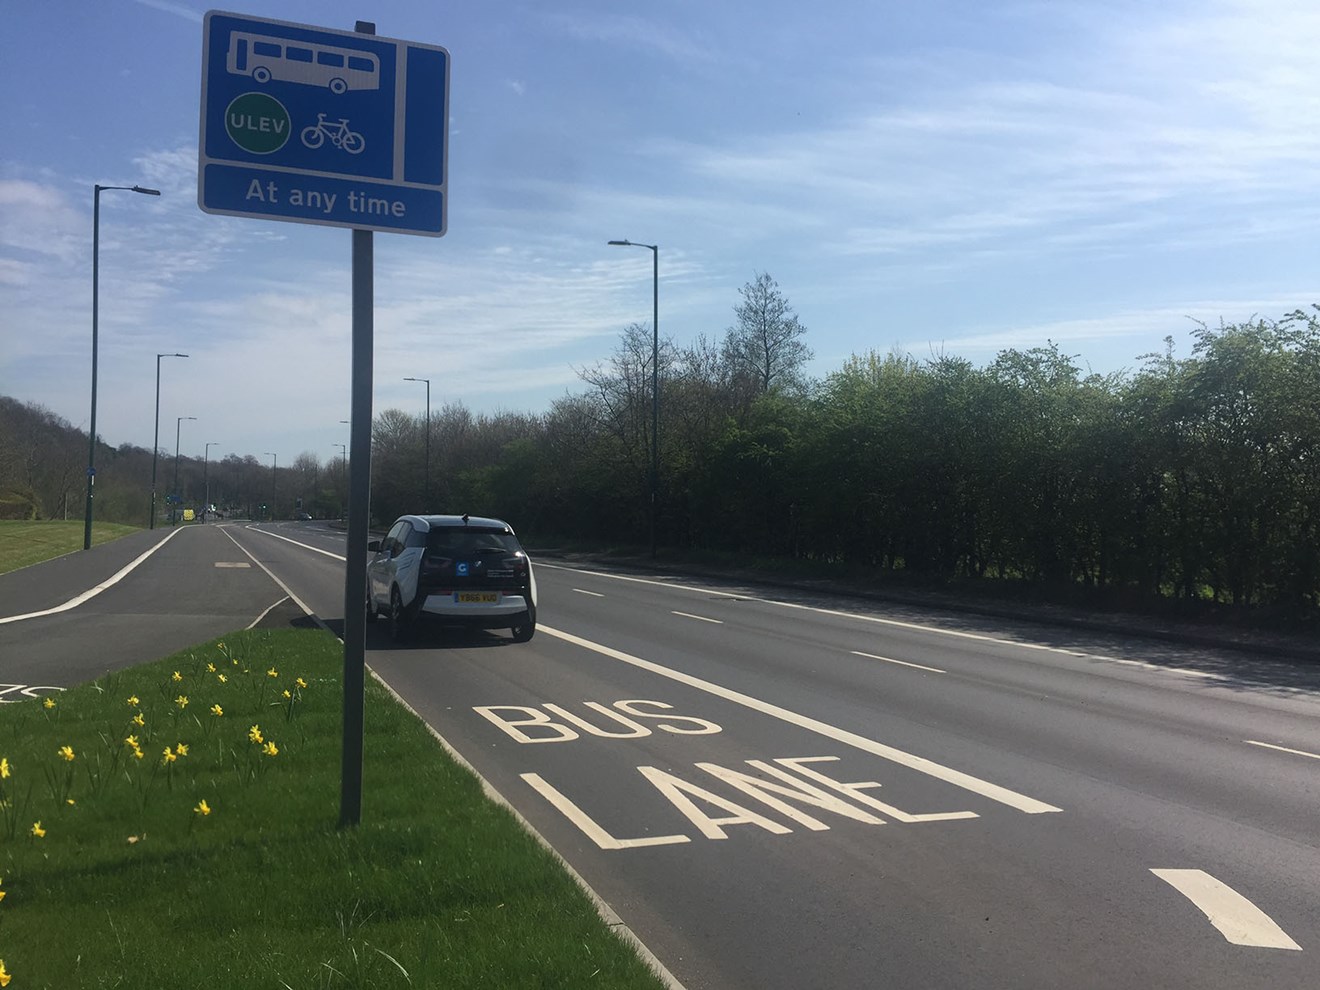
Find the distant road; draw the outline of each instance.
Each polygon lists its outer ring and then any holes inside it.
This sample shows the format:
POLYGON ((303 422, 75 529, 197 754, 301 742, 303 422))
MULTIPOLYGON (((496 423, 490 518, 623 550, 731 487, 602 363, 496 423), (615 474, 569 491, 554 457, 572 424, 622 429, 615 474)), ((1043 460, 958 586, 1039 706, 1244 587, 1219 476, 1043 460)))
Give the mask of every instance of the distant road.
MULTIPOLYGON (((1255 988, 1315 988, 1320 946, 1320 674, 1315 668, 1128 638, 677 577, 650 578, 562 567, 547 559, 539 565, 541 627, 531 644, 513 644, 505 632, 425 637, 398 649, 372 630, 368 663, 540 831, 688 988, 1255 988)), ((190 590, 169 597, 185 616, 197 580, 250 606, 284 595, 262 568, 333 626, 342 614, 344 535, 307 523, 225 527, 190 545, 184 533, 156 553, 165 569, 157 580, 144 562, 135 594, 172 585, 190 590), (231 542, 233 560, 250 560, 251 599, 219 575, 216 537, 231 542)), ((4 671, 10 667, 14 630, 33 622, 86 623, 68 615, 0 626, 4 671)), ((365 781, 364 819, 371 820, 373 789, 407 784, 403 768, 395 781, 365 781)))

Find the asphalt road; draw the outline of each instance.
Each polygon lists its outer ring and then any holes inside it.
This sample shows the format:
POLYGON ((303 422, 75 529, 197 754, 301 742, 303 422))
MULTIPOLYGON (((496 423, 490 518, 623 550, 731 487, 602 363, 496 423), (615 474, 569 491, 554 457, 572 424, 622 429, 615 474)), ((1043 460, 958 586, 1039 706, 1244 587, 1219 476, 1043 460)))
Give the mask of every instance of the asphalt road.
MULTIPOLYGON (((513 644, 505 632, 424 636, 401 648, 370 632, 368 664, 451 744, 563 855, 686 988, 904 987, 1076 987, 1315 988, 1320 937, 1320 670, 1306 665, 1104 634, 698 580, 583 571, 540 561, 540 628, 530 644, 513 644)), ((213 636, 253 621, 288 592, 334 626, 343 609, 343 534, 307 525, 192 527, 171 540, 110 589, 70 611, 0 625, 0 677, 31 684, 34 669, 59 686, 107 662, 105 626, 157 645, 136 659, 170 653, 169 635, 213 636)), ((28 602, 60 602, 81 590, 47 564, 25 570, 28 602)), ((370 819, 372 789, 400 783, 366 779, 363 816, 370 819)))

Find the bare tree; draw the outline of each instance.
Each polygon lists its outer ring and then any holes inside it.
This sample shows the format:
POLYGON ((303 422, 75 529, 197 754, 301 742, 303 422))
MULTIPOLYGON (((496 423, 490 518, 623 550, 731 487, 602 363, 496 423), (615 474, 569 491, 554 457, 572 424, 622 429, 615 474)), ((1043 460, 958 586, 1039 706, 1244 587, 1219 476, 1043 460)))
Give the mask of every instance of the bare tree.
POLYGON ((741 288, 742 303, 735 307, 736 323, 726 331, 723 347, 723 356, 753 396, 776 391, 800 391, 806 383, 803 367, 814 355, 802 340, 806 331, 775 280, 767 273, 761 272, 741 288))

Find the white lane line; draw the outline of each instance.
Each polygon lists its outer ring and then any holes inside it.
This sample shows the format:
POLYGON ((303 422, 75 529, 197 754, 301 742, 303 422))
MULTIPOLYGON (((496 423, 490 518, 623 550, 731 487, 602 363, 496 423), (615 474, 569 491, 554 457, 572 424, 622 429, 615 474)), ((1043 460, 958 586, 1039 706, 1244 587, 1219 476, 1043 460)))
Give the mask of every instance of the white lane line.
POLYGON ((250 569, 251 565, 245 561, 236 562, 224 561, 216 561, 214 567, 221 569, 250 569))
POLYGON ((245 630, 250 630, 254 628, 274 609, 284 602, 290 600, 287 595, 271 605, 260 614, 245 630))
POLYGON ((1171 885, 1193 903, 1222 934, 1228 942, 1238 945, 1301 951, 1301 947, 1294 941, 1267 915, 1246 898, 1204 871, 1193 869, 1150 869, 1153 874, 1171 885))
POLYGON ((41 611, 0 618, 0 624, 4 624, 39 617, 55 614, 70 610, 88 601, 119 582, 163 546, 167 542, 183 530, 175 529, 156 544, 99 585, 70 599, 61 605, 41 611))
POLYGON ((678 616, 692 619, 714 624, 723 624, 723 620, 715 619, 693 614, 675 610, 671 610, 671 614, 678 616))
MULTIPOLYGON (((308 615, 315 617, 313 612, 291 589, 235 539, 232 535, 225 531, 225 535, 278 585, 285 593, 293 601, 308 615)), ((323 628, 328 628, 317 616, 316 618, 323 628)))
POLYGON ((543 625, 538 628, 542 633, 670 679, 834 740, 929 775, 1029 814, 1060 812, 1060 808, 870 739, 711 682, 543 625))
POLYGON ((859 651, 850 651, 855 655, 866 658, 905 666, 942 674, 947 673, 947 671, 941 669, 914 663, 871 654, 859 651))
POLYGON ((892 627, 938 634, 950 637, 1115 663, 1156 671, 1179 674, 1213 681, 1227 681, 1227 675, 1178 667, 1166 667, 1143 661, 1082 652, 1021 640, 1014 640, 863 614, 748 595, 744 593, 734 593, 664 581, 594 571, 560 565, 538 563, 538 567, 568 571, 616 580, 651 585, 663 588, 720 596, 728 599, 752 602, 875 623, 892 627))
POLYGON ((1320 754, 1313 753, 1258 741, 1252 740, 1244 740, 1245 743, 1252 745, 1310 758, 1320 760, 1320 754))
POLYGON ((577 593, 589 596, 601 598, 605 597, 603 594, 578 588, 573 588, 572 590, 577 593))
POLYGON ((266 530, 258 529, 252 526, 245 527, 245 529, 252 532, 260 533, 267 536, 293 544, 302 548, 310 550, 342 561, 347 560, 344 556, 304 543, 289 538, 266 530))

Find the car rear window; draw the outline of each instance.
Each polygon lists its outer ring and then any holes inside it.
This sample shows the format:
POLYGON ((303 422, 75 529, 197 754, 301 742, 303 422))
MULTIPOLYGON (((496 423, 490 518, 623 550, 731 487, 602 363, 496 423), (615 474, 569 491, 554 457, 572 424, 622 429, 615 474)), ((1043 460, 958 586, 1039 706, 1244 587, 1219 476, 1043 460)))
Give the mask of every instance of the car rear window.
POLYGON ((522 549, 513 533, 506 530, 468 526, 464 527, 432 528, 427 535, 427 553, 441 556, 458 557, 477 554, 484 550, 495 550, 505 552, 517 552, 522 549))

